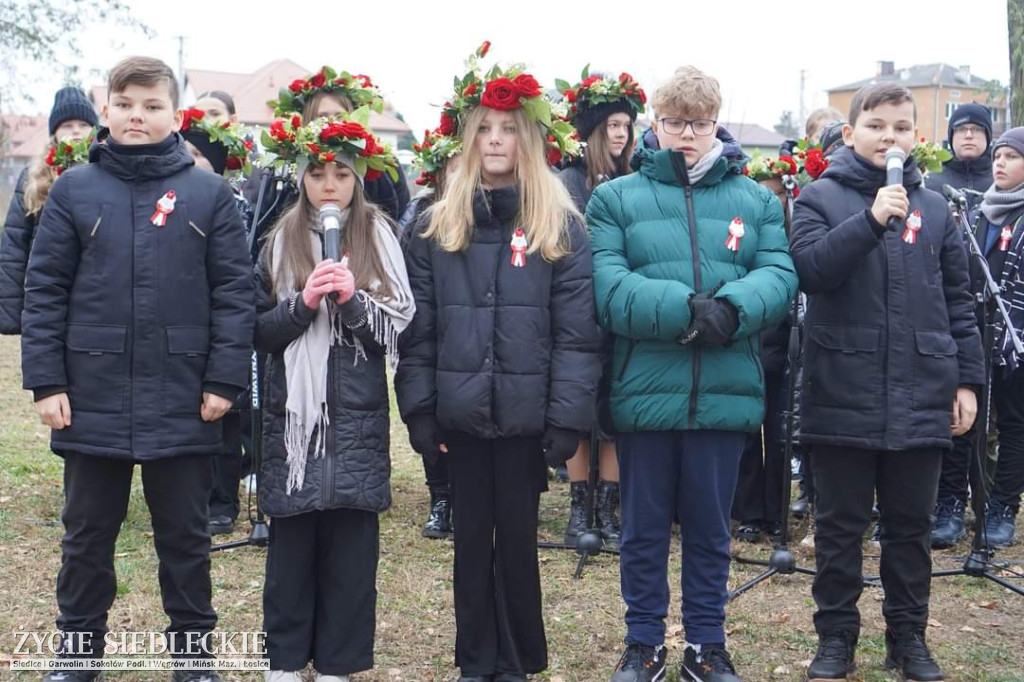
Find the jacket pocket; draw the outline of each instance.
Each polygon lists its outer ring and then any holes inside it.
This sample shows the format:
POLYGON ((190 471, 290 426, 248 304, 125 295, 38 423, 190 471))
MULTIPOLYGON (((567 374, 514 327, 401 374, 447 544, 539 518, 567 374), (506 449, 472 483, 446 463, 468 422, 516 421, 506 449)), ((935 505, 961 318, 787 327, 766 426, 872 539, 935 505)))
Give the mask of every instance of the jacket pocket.
POLYGON ((99 274, 103 273, 110 249, 115 246, 116 238, 111 210, 109 204, 101 204, 98 215, 85 223, 85 233, 82 239, 83 248, 80 267, 83 272, 91 271, 99 274))
POLYGON ((124 325, 67 324, 66 347, 66 365, 72 411, 79 410, 91 412, 119 413, 125 410, 128 356, 126 350, 127 329, 124 325))
POLYGON ((171 242, 171 253, 175 255, 175 266, 183 269, 183 276, 194 276, 205 272, 208 226, 199 224, 190 212, 187 204, 179 203, 176 207, 168 224, 165 229, 169 230, 166 235, 171 242))
POLYGON ((166 330, 167 358, 164 364, 164 394, 165 412, 171 414, 190 414, 198 416, 202 402, 202 384, 205 373, 210 343, 208 327, 194 326, 168 326, 166 330))
POLYGON ((804 367, 807 378, 808 398, 811 404, 852 409, 880 409, 882 404, 884 354, 879 352, 881 330, 877 327, 851 326, 812 325, 809 330, 809 343, 806 348, 806 361, 804 367))
POLYGON ((954 401, 958 381, 957 344, 948 332, 936 330, 919 330, 914 332, 916 352, 913 357, 913 389, 912 393, 914 408, 926 410, 950 410, 954 401))

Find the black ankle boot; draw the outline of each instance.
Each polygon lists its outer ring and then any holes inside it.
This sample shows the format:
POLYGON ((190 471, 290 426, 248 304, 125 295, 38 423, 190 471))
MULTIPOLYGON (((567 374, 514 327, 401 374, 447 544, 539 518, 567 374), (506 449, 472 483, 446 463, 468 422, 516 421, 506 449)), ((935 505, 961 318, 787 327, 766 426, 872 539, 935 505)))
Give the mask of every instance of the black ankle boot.
POLYGON ((936 682, 944 679, 942 671, 933 658, 926 644, 924 626, 918 627, 903 627, 899 629, 887 628, 885 635, 887 655, 884 664, 889 669, 900 668, 906 680, 917 682, 936 682))
POLYGON ((430 513, 422 531, 423 538, 442 539, 449 537, 453 530, 451 519, 451 499, 449 490, 445 488, 431 489, 431 500, 430 513))
POLYGON ((570 488, 571 503, 568 524, 565 536, 565 544, 575 547, 579 536, 587 530, 587 516, 586 501, 588 485, 586 481, 581 482, 571 482, 570 488))
POLYGON ((618 516, 619 496, 619 483, 601 480, 598 484, 596 506, 596 524, 600 530, 601 536, 606 546, 617 549, 621 539, 621 528, 618 516))

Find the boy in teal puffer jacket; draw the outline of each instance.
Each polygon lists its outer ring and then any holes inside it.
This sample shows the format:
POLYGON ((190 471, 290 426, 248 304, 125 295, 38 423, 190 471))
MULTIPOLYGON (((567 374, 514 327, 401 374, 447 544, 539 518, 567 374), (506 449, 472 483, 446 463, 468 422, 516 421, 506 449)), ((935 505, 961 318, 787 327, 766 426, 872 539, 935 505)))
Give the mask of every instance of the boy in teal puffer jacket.
POLYGON ((759 428, 764 418, 764 384, 758 353, 758 333, 781 322, 798 287, 788 250, 781 209, 774 195, 742 175, 743 153, 731 142, 724 144, 715 119, 722 102, 717 80, 691 67, 683 67, 655 93, 652 103, 657 117, 637 148, 632 164, 638 172, 597 187, 586 210, 594 257, 595 298, 600 323, 615 335, 611 404, 614 422, 619 432, 623 527, 621 554, 622 592, 627 605, 627 648, 613 682, 642 682, 661 679, 665 665, 664 620, 668 610, 667 567, 672 519, 678 513, 683 540, 683 621, 687 642, 681 673, 683 679, 722 682, 738 680, 725 647, 724 618, 729 567, 729 516, 745 434, 759 428))

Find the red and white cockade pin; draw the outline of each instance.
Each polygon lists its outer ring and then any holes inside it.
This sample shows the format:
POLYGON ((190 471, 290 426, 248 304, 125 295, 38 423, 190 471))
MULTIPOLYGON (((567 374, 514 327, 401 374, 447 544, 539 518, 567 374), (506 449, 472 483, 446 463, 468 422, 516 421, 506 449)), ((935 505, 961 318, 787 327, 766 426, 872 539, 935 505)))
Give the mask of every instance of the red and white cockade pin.
POLYGON ((176 194, 174 190, 168 190, 156 203, 156 209, 151 218, 151 222, 156 226, 161 227, 165 226, 167 221, 167 216, 173 212, 176 201, 176 194))
POLYGON ((1012 226, 1008 225, 1002 228, 998 244, 999 251, 1005 252, 1009 250, 1013 234, 1012 226))
POLYGON ((907 243, 913 245, 917 243, 917 235, 922 226, 922 218, 919 210, 915 210, 906 220, 905 229, 901 239, 907 243))
POLYGON ((728 228, 729 234, 730 235, 725 244, 727 249, 734 252, 738 252, 741 240, 745 234, 745 230, 743 222, 741 218, 737 216, 733 219, 728 228))
POLYGON ((516 228, 510 243, 512 254, 510 261, 512 266, 518 268, 525 267, 526 263, 526 253, 528 246, 528 241, 522 228, 516 228))

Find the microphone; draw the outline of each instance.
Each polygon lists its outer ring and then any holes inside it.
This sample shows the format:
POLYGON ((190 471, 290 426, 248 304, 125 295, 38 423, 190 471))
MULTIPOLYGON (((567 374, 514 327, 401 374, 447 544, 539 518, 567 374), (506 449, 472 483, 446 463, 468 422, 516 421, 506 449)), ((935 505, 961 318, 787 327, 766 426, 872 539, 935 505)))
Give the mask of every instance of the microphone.
MULTIPOLYGON (((319 211, 319 223, 323 230, 326 256, 337 264, 341 262, 340 244, 341 218, 341 211, 335 204, 324 204, 319 211)), ((337 300, 337 292, 331 292, 328 297, 333 301, 337 300)))
MULTIPOLYGON (((893 146, 888 149, 885 155, 886 173, 886 181, 888 186, 903 185, 903 169, 906 158, 906 153, 899 147, 893 146)), ((891 215, 887 222, 887 230, 894 232, 898 232, 903 219, 891 215)))
POLYGON ((954 188, 948 184, 944 184, 942 187, 942 192, 949 202, 960 207, 965 207, 967 203, 966 198, 962 192, 954 188))

